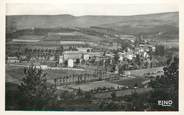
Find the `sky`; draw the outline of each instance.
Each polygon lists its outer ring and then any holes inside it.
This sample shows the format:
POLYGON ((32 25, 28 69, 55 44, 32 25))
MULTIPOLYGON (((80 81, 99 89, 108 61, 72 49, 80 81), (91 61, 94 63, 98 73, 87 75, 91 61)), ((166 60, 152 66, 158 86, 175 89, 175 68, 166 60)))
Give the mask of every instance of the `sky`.
POLYGON ((70 14, 75 16, 90 15, 132 15, 147 14, 154 13, 169 12, 173 12, 178 11, 178 6, 175 4, 119 4, 115 3, 111 4, 93 3, 94 4, 86 3, 61 3, 7 3, 6 6, 6 14, 9 15, 47 15, 66 14, 70 14))

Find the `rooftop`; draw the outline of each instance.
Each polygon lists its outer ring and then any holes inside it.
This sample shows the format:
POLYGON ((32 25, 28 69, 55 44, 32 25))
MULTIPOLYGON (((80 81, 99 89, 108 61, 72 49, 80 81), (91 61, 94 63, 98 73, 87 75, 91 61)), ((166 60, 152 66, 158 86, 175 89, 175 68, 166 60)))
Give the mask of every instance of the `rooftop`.
POLYGON ((8 57, 8 60, 18 60, 18 58, 16 57, 8 57))
POLYGON ((83 53, 81 51, 64 51, 63 54, 76 54, 83 53))

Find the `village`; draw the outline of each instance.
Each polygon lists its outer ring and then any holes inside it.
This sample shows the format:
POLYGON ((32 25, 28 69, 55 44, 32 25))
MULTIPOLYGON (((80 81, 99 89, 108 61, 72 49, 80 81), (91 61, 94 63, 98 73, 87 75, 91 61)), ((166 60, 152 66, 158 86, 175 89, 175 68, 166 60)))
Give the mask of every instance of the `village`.
MULTIPOLYGON (((119 37, 120 40, 125 40, 126 46, 123 45, 117 41, 113 42, 93 42, 85 40, 82 33, 78 32, 65 32, 63 33, 50 33, 46 36, 35 36, 25 35, 13 40, 9 42, 11 47, 13 43, 15 53, 10 54, 6 60, 7 66, 20 67, 27 67, 32 64, 38 68, 42 69, 48 73, 48 79, 49 83, 54 84, 58 90, 74 92, 79 89, 87 92, 99 89, 110 92, 114 91, 125 90, 125 89, 130 90, 133 88, 149 88, 148 84, 151 80, 157 76, 163 75, 163 65, 160 65, 160 62, 154 60, 153 58, 156 51, 156 46, 149 43, 149 40, 139 39, 132 35, 114 35, 119 37), (127 80, 132 81, 131 85, 118 83, 127 80), (136 79, 141 79, 137 83, 136 79)), ((103 35, 107 38, 109 36, 103 35)))

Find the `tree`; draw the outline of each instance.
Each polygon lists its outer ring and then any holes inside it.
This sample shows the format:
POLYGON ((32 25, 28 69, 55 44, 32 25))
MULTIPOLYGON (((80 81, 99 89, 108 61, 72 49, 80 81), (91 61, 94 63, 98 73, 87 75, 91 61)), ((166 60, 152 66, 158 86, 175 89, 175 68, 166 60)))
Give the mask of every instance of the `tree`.
POLYGON ((117 95, 116 97, 116 92, 112 92, 111 95, 112 99, 116 99, 117 95))
POLYGON ((84 92, 85 98, 86 100, 90 100, 92 97, 91 93, 90 92, 86 92, 85 94, 84 92))
POLYGON ((117 64, 119 61, 119 57, 118 52, 115 52, 114 59, 114 64, 117 64))
POLYGON ((165 47, 162 45, 157 45, 156 48, 155 54, 159 56, 164 56, 165 54, 165 47))
POLYGON ((134 88, 137 88, 138 87, 138 83, 137 82, 134 84, 134 88))
POLYGON ((56 89, 54 85, 50 85, 50 87, 47 83, 46 73, 44 73, 42 69, 38 69, 34 66, 33 65, 26 68, 24 70, 25 77, 22 80, 22 82, 20 86, 19 85, 20 96, 22 97, 20 101, 20 103, 21 109, 28 110, 41 110, 45 109, 53 104, 55 97, 55 93, 56 89))
POLYGON ((122 98, 126 101, 126 106, 124 110, 127 111, 141 111, 148 110, 149 106, 148 105, 148 100, 150 97, 150 92, 139 93, 135 90, 134 90, 131 95, 127 95, 122 98))
POLYGON ((132 44, 130 40, 125 40, 127 39, 123 40, 120 41, 121 45, 121 49, 124 50, 127 48, 132 48, 132 45, 130 44, 132 44))
POLYGON ((172 59, 169 59, 167 62, 167 66, 163 68, 164 72, 164 75, 156 77, 156 79, 151 81, 150 84, 150 85, 153 89, 153 91, 146 93, 139 94, 135 92, 131 95, 125 97, 125 102, 126 100, 129 104, 127 106, 126 110, 133 111, 153 110, 166 111, 166 110, 173 111, 177 111, 178 109, 178 75, 179 71, 178 67, 179 61, 178 57, 172 57, 172 59), (173 102, 171 106, 162 106, 158 105, 158 101, 160 100, 172 100, 172 102, 173 102))
POLYGON ((79 88, 81 87, 79 87, 76 93, 77 95, 81 96, 83 93, 81 89, 79 88))
POLYGON ((150 98, 150 102, 152 103, 151 107, 153 108, 151 109, 164 110, 174 110, 174 111, 178 110, 178 83, 179 67, 178 68, 179 61, 178 57, 172 57, 172 59, 169 59, 167 62, 167 66, 163 68, 164 72, 164 75, 160 77, 157 77, 156 80, 152 81, 150 84, 150 86, 155 90, 152 93, 152 97, 150 98), (171 106, 167 107, 163 107, 158 105, 158 100, 172 100, 173 104, 171 106))
POLYGON ((135 60, 135 61, 137 64, 140 69, 141 63, 141 59, 140 55, 137 54, 135 60))

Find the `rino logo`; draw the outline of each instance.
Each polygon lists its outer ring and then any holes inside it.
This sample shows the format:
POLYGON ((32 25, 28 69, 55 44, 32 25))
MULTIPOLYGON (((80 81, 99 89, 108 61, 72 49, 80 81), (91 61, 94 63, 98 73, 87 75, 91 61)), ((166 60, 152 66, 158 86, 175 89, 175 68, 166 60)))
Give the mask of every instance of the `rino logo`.
POLYGON ((173 101, 171 100, 158 100, 158 105, 163 106, 171 106, 173 103, 173 101))

